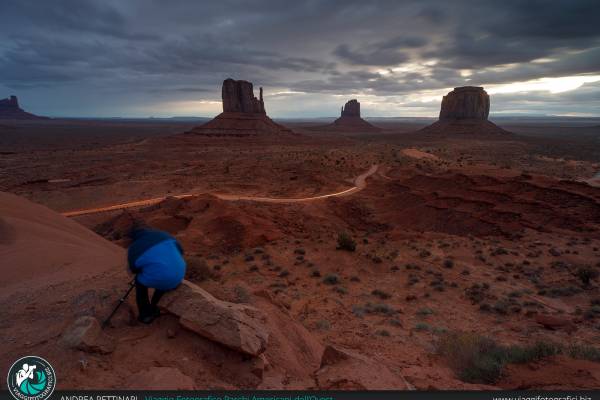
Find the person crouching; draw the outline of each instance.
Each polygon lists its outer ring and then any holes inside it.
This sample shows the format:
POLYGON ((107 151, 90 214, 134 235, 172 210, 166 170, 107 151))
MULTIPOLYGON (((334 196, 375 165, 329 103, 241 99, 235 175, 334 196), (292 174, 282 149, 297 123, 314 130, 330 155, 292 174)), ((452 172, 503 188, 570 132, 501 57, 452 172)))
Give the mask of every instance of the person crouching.
POLYGON ((128 249, 128 262, 131 272, 136 274, 135 282, 136 286, 136 300, 139 312, 139 321, 148 325, 161 314, 157 304, 166 291, 174 290, 184 279, 186 268, 186 263, 183 257, 184 252, 179 242, 169 233, 149 228, 145 224, 137 222, 134 226, 130 234, 132 241, 128 249), (148 289, 154 287, 154 292, 150 301, 148 289))

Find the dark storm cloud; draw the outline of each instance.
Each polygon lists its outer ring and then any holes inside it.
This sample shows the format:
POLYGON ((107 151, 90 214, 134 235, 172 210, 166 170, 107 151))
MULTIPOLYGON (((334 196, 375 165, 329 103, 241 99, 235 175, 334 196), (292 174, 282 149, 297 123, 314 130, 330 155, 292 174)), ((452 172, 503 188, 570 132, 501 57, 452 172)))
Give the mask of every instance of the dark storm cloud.
MULTIPOLYGON (((597 22, 600 6, 597 0, 500 1, 376 1, 346 0, 289 2, 274 0, 246 1, 176 1, 59 0, 48 2, 20 0, 4 0, 0 12, 0 90, 28 93, 42 112, 44 103, 64 104, 65 113, 83 97, 89 110, 107 104, 120 111, 135 102, 146 101, 145 92, 166 100, 219 99, 221 80, 228 77, 251 80, 273 92, 287 90, 329 94, 366 93, 384 98, 469 84, 499 84, 540 78, 600 73, 600 26, 597 22), (468 82, 460 73, 465 69, 471 72, 468 82), (56 91, 66 95, 57 99, 56 91)), ((600 88, 588 85, 592 98, 600 88)), ((583 101, 562 96, 560 101, 583 101)))

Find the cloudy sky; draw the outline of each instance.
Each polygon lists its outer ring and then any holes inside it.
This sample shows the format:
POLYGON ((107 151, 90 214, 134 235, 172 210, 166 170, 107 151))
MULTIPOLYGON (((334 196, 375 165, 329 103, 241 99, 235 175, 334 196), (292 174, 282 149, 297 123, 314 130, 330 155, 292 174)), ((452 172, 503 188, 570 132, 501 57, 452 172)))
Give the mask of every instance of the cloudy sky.
POLYGON ((342 104, 350 98, 359 98, 364 116, 436 116, 442 96, 455 86, 482 85, 491 95, 491 112, 496 115, 529 114, 600 116, 600 4, 599 0, 499 1, 381 1, 351 0, 295 1, 71 0, 34 1, 2 0, 0 11, 0 98, 14 93, 27 110, 48 116, 212 116, 221 111, 220 86, 224 78, 245 79, 264 87, 267 112, 273 117, 312 117, 337 115, 342 104))

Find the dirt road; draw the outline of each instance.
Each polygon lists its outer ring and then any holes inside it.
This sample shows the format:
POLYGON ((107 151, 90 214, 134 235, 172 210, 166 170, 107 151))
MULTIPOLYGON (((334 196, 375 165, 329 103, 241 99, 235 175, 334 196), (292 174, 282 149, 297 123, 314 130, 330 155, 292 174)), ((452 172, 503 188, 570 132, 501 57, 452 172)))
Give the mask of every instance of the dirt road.
MULTIPOLYGON (((300 198, 275 198, 265 197, 245 196, 213 193, 213 195, 223 200, 232 201, 249 201, 275 203, 288 203, 305 202, 334 197, 345 196, 360 191, 366 187, 366 179, 378 171, 378 165, 372 165, 368 170, 354 179, 354 187, 338 192, 316 196, 300 198)), ((72 217, 131 208, 147 206, 158 203, 169 197, 180 199, 192 197, 202 193, 187 193, 173 196, 166 196, 102 207, 80 210, 69 211, 61 213, 63 216, 72 217)))

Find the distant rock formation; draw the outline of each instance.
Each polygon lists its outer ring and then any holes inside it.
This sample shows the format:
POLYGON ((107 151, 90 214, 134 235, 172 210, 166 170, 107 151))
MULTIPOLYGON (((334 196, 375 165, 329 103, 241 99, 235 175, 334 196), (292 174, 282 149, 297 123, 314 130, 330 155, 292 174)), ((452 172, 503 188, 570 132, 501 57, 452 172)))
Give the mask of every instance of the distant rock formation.
POLYGON ((481 87, 467 86, 456 88, 443 97, 439 117, 440 120, 453 120, 468 119, 487 120, 489 115, 490 103, 489 94, 481 87))
POLYGON ((343 131, 352 132, 377 132, 382 130, 361 118, 360 113, 360 104, 355 98, 347 102, 341 109, 341 116, 331 124, 319 129, 322 129, 343 132, 343 131))
POLYGON ((360 103, 355 99, 353 99, 349 101, 342 107, 340 117, 360 117, 360 103))
POLYGON ((250 82, 242 80, 237 81, 230 78, 224 81, 222 87, 222 94, 223 112, 256 113, 266 114, 264 106, 263 95, 263 91, 262 86, 259 90, 260 92, 259 99, 254 97, 253 88, 253 84, 250 82))
POLYGON ((237 81, 230 78, 223 81, 222 90, 222 96, 223 112, 210 121, 187 132, 187 133, 209 137, 242 137, 268 135, 282 135, 294 134, 291 130, 271 120, 266 114, 263 98, 263 88, 259 88, 259 98, 254 97, 253 86, 251 82, 241 80, 237 81))
POLYGON ((46 117, 41 117, 27 112, 20 108, 17 97, 15 96, 11 96, 5 99, 0 99, 0 119, 17 119, 21 120, 26 119, 49 119, 46 117))
POLYGON ((456 88, 443 97, 438 121, 420 130, 420 132, 426 133, 441 134, 508 134, 509 132, 499 127, 488 120, 490 105, 490 98, 486 91, 482 87, 468 86, 456 88))

